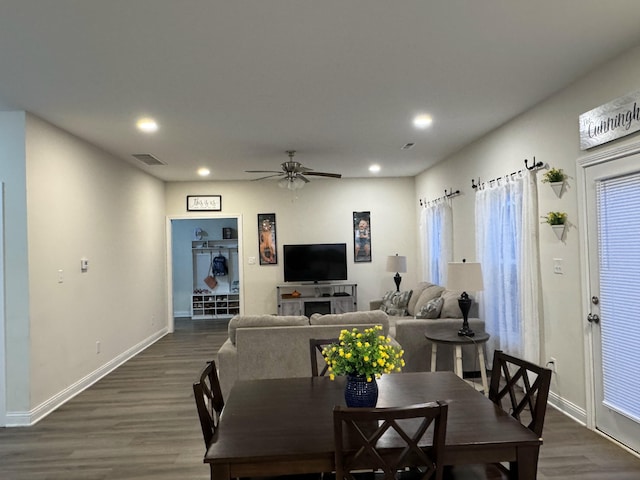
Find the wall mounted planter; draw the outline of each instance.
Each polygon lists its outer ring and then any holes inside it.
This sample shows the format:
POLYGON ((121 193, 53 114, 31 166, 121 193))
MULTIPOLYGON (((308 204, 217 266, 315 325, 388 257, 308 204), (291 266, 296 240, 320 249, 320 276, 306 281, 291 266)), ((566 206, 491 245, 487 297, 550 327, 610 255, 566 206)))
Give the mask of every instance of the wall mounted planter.
POLYGON ((549 184, 554 192, 558 198, 562 198, 561 197, 565 190, 565 186, 566 182, 564 181, 560 181, 562 182, 549 182, 549 184))
POLYGON ((562 224, 558 225, 551 225, 551 227, 553 231, 558 239, 558 240, 562 241, 564 238, 566 228, 566 224, 562 224))

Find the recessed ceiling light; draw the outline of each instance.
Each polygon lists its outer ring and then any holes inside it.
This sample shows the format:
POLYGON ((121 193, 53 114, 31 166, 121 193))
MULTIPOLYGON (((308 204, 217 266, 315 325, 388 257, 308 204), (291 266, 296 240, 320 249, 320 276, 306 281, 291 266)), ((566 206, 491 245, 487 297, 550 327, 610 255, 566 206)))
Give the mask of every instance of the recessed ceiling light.
POLYGON ((422 114, 418 115, 414 118, 413 123, 415 127, 421 129, 425 129, 432 125, 433 121, 432 117, 430 115, 426 114, 422 114))
POLYGON ((138 129, 146 133, 152 133, 158 130, 158 125, 154 119, 150 118, 140 118, 136 124, 138 129))
POLYGON ((204 167, 197 169, 198 176, 207 176, 210 174, 210 170, 208 168, 204 167))
POLYGON ((379 164, 373 164, 369 167, 369 171, 372 173, 376 173, 380 172, 381 168, 379 164))

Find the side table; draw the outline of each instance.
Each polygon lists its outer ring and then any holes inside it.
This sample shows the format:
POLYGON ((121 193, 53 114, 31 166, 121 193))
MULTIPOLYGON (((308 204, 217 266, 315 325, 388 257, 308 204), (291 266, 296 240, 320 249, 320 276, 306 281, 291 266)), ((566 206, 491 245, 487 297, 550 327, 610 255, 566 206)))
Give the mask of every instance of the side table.
POLYGON ((488 386, 483 345, 487 342, 490 336, 487 332, 476 332, 474 337, 459 336, 457 331, 452 330, 425 334, 425 338, 431 342, 431 371, 436 372, 437 350, 439 344, 454 346, 453 358, 456 375, 463 379, 462 354, 462 346, 474 344, 477 352, 483 388, 485 396, 488 396, 488 386))

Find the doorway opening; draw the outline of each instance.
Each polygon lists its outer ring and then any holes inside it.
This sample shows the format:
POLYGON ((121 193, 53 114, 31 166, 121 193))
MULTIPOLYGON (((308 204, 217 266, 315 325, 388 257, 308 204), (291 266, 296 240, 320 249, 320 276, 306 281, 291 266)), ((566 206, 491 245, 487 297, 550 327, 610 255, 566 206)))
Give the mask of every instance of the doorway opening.
POLYGON ((241 252, 242 244, 241 219, 240 215, 213 215, 205 217, 167 217, 168 311, 168 321, 169 331, 174 332, 176 318, 186 321, 226 321, 244 310, 241 252))

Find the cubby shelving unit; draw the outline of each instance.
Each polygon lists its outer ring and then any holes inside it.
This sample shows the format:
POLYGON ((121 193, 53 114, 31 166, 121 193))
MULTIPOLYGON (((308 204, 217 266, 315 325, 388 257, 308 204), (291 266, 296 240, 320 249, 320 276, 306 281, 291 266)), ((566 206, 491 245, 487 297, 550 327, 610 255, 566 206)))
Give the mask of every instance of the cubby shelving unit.
POLYGON ((191 296, 191 319, 197 319, 227 318, 240 313, 240 296, 238 286, 238 247, 237 239, 227 240, 192 240, 193 276, 193 292, 191 296), (216 276, 218 284, 214 289, 209 288, 204 282, 205 277, 209 274, 209 269, 213 258, 218 255, 225 256, 228 269, 228 274, 224 276, 216 276))

